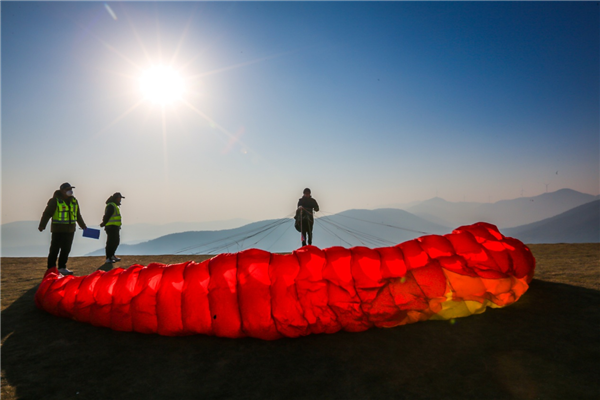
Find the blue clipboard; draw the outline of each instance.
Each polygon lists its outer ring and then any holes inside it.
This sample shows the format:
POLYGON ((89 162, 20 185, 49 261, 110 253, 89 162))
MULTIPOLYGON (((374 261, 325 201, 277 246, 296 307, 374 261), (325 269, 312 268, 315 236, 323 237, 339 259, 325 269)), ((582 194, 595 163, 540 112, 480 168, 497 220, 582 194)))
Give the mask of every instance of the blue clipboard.
POLYGON ((98 229, 90 228, 86 228, 83 232, 83 237, 86 237, 95 239, 99 239, 100 235, 100 230, 98 229))

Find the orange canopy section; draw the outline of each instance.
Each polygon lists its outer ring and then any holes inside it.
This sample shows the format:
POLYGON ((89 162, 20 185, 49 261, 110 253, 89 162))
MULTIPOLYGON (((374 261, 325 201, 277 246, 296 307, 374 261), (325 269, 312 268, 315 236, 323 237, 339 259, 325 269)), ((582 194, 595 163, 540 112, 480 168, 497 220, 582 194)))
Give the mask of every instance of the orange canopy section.
POLYGON ((488 307, 504 307, 518 300, 528 288, 535 270, 535 260, 528 248, 516 239, 504 237, 495 226, 481 222, 454 230, 451 234, 425 236, 391 247, 372 249, 364 247, 319 249, 313 246, 303 247, 286 256, 253 249, 231 254, 221 254, 200 264, 192 261, 173 265, 153 263, 145 267, 138 265, 106 272, 98 271, 86 276, 62 276, 55 268, 48 270, 35 296, 36 306, 52 314, 121 331, 175 335, 205 334, 231 338, 252 337, 268 340, 284 337, 297 337, 315 333, 334 333, 340 330, 356 332, 373 327, 390 327, 432 319, 453 319, 483 312, 488 307))

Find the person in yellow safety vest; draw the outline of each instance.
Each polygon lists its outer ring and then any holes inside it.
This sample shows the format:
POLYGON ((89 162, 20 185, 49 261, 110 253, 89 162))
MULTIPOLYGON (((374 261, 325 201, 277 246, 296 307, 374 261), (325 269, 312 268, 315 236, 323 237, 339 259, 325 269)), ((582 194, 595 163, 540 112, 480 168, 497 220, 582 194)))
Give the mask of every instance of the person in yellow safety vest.
POLYGON ((105 228, 107 235, 107 239, 105 251, 106 253, 106 259, 105 263, 114 263, 120 261, 121 259, 115 256, 116 251, 120 243, 120 231, 122 223, 120 208, 121 200, 124 199, 120 192, 116 192, 106 200, 105 212, 100 226, 105 228))
POLYGON ((73 189, 75 188, 68 183, 63 183, 58 190, 55 191, 52 198, 47 202, 47 206, 43 212, 38 229, 41 233, 45 229, 49 220, 52 219, 51 229, 52 235, 47 264, 48 269, 56 267, 57 258, 58 256, 58 271, 64 275, 73 275, 72 271, 68 270, 66 266, 71 249, 77 223, 81 229, 87 229, 87 227, 81 215, 79 203, 73 195, 73 189))

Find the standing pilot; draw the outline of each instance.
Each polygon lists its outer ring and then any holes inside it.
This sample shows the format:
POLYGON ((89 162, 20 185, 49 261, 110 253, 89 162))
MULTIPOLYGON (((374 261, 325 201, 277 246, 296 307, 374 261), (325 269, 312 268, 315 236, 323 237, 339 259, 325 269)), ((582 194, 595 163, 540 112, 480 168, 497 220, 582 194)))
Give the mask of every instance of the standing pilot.
POLYGON ((311 197, 311 191, 309 188, 305 188, 303 192, 303 197, 300 198, 297 205, 296 220, 296 226, 300 226, 302 246, 306 246, 307 239, 310 246, 312 243, 312 233, 314 222, 314 212, 319 212, 319 207, 317 201, 311 197))

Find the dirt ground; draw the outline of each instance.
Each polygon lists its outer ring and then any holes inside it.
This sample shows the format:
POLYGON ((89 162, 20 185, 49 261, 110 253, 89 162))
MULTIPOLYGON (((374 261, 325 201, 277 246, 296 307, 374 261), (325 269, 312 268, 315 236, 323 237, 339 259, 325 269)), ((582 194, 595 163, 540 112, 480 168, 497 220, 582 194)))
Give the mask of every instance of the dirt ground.
MULTIPOLYGON (((512 306, 461 319, 454 322, 430 321, 388 329, 373 329, 360 333, 339 333, 273 341, 250 339, 229 339, 205 336, 174 337, 118 332, 52 316, 35 308, 33 297, 45 270, 45 258, 1 258, 2 302, 2 399, 372 399, 597 399, 600 392, 600 307, 600 244, 530 245, 537 262, 536 275, 527 293, 512 306)), ((175 263, 190 260, 202 261, 206 256, 181 256, 123 257, 122 264, 175 263)), ((78 257, 69 259, 69 267, 79 275, 89 274, 103 264, 103 257, 78 257)))

